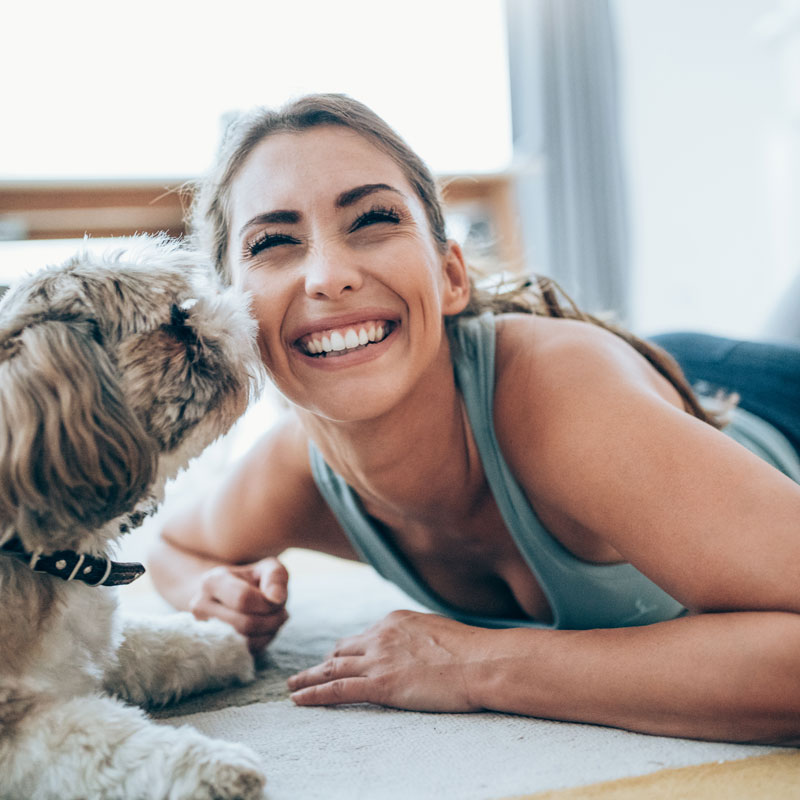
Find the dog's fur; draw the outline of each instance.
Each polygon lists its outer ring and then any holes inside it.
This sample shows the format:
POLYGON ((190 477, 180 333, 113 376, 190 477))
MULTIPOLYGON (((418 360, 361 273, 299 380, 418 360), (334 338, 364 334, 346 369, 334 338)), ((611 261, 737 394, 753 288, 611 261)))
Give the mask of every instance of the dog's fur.
MULTIPOLYGON (((128 248, 102 258, 83 252, 60 267, 50 267, 19 282, 0 302, 0 541, 16 533, 30 552, 72 550, 105 557, 120 533, 137 524, 161 499, 165 482, 228 428, 244 410, 261 374, 245 297, 232 289, 221 289, 196 255, 163 238, 140 237, 128 248)), ((253 679, 253 662, 243 639, 222 622, 197 622, 187 613, 151 620, 123 620, 115 612, 115 590, 33 572, 25 563, 0 554, 0 798, 261 798, 263 781, 255 756, 242 747, 205 738, 191 728, 157 725, 131 704, 157 707, 189 693, 253 679)))

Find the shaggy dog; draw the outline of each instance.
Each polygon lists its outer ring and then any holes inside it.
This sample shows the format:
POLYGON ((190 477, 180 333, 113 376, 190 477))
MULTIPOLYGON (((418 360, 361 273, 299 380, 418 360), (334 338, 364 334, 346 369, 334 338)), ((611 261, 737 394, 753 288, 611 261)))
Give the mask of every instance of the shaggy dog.
POLYGON ((42 798, 262 798, 263 779, 254 755, 241 746, 208 739, 189 727, 157 725, 130 703, 157 707, 190 693, 253 679, 254 666, 244 640, 222 622, 197 622, 187 613, 156 619, 121 619, 115 612, 115 584, 128 583, 144 571, 141 565, 115 563, 109 555, 114 541, 152 512, 162 497, 165 482, 230 426, 245 408, 261 373, 245 297, 231 289, 221 290, 196 256, 164 238, 140 237, 128 249, 103 258, 82 253, 64 264, 25 278, 0 301, 0 725, 0 797, 27 800, 42 798))

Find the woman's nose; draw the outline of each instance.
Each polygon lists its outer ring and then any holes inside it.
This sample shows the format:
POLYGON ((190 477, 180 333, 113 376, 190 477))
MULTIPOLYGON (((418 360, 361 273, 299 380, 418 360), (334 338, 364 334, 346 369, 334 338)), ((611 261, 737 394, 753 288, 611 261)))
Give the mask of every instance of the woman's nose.
POLYGON ((362 286, 363 278, 360 270, 352 261, 352 255, 349 259, 346 254, 336 252, 336 248, 330 247, 316 252, 309 257, 306 268, 305 285, 306 294, 310 297, 321 299, 336 299, 346 292, 356 290, 362 286))

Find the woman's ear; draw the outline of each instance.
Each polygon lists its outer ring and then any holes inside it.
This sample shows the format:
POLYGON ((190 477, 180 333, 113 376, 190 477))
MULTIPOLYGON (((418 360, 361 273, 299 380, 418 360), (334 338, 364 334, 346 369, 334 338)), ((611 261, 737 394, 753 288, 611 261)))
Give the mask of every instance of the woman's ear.
POLYGON ((470 299, 471 285, 468 271, 460 245, 452 240, 448 240, 447 250, 444 256, 443 266, 444 288, 442 297, 443 313, 447 316, 453 316, 464 310, 470 299))

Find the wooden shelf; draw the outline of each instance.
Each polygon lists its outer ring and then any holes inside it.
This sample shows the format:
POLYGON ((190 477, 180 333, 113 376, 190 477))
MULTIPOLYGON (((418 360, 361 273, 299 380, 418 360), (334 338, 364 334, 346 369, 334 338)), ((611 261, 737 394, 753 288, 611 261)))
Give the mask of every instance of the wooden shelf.
POLYGON ((0 183, 0 224, 5 231, 18 232, 18 239, 62 239, 81 238, 87 234, 93 237, 121 236, 162 231, 178 237, 184 233, 184 200, 180 190, 184 182, 52 182, 0 183))
MULTIPOLYGON (((187 181, 176 179, 130 181, 55 181, 0 182, 0 232, 5 238, 30 240, 125 236, 141 233, 166 232, 177 238, 185 233, 185 212, 190 202, 190 194, 185 188, 187 181)), ((473 175, 440 176, 447 211, 456 212, 461 209, 484 215, 494 242, 496 253, 506 264, 519 262, 519 246, 516 205, 513 194, 513 178, 509 173, 473 175)))

